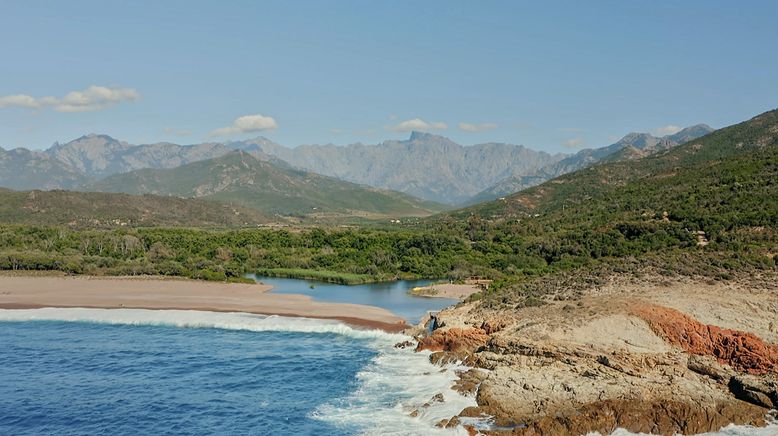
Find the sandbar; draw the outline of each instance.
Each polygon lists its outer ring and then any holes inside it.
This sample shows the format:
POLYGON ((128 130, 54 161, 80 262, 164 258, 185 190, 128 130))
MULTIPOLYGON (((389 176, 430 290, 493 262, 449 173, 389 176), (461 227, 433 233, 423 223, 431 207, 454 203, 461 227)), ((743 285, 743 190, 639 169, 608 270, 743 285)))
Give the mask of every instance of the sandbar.
POLYGON ((198 310, 220 312, 243 312, 259 314, 339 320, 360 328, 379 329, 390 332, 399 332, 408 326, 402 318, 385 309, 365 305, 314 301, 311 297, 302 295, 269 293, 271 286, 260 284, 239 284, 203 281, 179 278, 140 276, 120 277, 35 275, 0 274, 0 309, 29 309, 49 307, 70 308, 99 308, 112 309, 121 308, 171 310, 198 310))

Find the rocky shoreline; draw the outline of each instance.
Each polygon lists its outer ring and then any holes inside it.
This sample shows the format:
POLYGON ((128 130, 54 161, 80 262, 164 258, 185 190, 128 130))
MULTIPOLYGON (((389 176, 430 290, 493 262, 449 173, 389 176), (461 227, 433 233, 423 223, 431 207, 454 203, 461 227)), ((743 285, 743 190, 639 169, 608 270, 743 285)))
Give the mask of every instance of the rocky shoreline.
POLYGON ((415 350, 430 350, 432 363, 463 362, 474 369, 460 372, 456 389, 476 396, 478 406, 463 410, 459 415, 440 422, 438 426, 455 427, 462 424, 474 434, 476 429, 467 425, 467 418, 491 416, 495 425, 479 432, 492 435, 580 435, 595 431, 607 435, 618 428, 653 434, 692 434, 715 431, 729 424, 763 426, 778 407, 778 347, 775 343, 778 314, 778 291, 770 280, 762 288, 728 283, 709 284, 689 279, 659 286, 620 282, 582 292, 574 298, 549 298, 543 306, 495 310, 476 302, 461 304, 436 314, 436 328, 429 335, 424 325, 409 332, 419 339, 415 350), (706 303, 695 306, 697 316, 691 315, 687 302, 697 299, 706 303), (710 309, 700 313, 699 305, 710 309))

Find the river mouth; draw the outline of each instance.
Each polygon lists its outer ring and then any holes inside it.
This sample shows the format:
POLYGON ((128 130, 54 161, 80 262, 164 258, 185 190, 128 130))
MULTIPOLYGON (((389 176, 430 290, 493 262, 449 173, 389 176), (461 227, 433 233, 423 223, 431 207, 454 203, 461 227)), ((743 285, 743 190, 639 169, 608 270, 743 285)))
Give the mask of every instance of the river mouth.
POLYGON ((456 304, 459 300, 447 298, 428 298, 411 295, 407 292, 415 287, 428 285, 433 282, 429 280, 401 280, 397 281, 354 285, 342 285, 310 280, 266 277, 250 274, 248 277, 273 287, 271 292, 281 294, 298 294, 311 296, 314 300, 324 302, 361 304, 383 308, 405 319, 408 324, 417 324, 428 312, 436 312, 446 307, 456 304))

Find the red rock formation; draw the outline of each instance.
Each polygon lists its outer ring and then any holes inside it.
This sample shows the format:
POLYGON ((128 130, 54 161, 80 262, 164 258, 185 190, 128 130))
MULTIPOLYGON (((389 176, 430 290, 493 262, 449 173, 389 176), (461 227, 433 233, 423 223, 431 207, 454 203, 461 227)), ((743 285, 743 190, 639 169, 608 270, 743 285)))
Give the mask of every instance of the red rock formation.
POLYGON ((448 351, 456 353, 471 353, 488 342, 489 337, 484 330, 475 328, 471 329, 452 328, 444 331, 440 330, 434 331, 432 335, 424 338, 420 340, 415 351, 427 350, 436 351, 448 351))
POLYGON ((741 331, 720 328, 715 326, 704 324, 685 314, 676 310, 660 306, 644 304, 633 306, 633 313, 645 320, 653 331, 669 342, 680 347, 690 354, 714 356, 720 363, 729 365, 736 370, 759 375, 771 372, 778 372, 778 346, 766 343, 754 334, 741 331))

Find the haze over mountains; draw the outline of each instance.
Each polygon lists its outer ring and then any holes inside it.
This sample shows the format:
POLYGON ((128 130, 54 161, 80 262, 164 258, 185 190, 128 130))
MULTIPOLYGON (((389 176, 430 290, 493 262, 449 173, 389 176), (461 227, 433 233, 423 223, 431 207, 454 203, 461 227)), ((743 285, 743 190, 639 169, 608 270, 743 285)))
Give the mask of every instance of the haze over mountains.
POLYGON ((216 158, 191 163, 170 169, 143 169, 114 175, 84 187, 87 191, 116 192, 139 194, 172 195, 176 197, 209 199, 246 206, 266 213, 284 216, 295 215, 347 214, 353 216, 388 215, 411 216, 426 216, 442 210, 442 205, 424 201, 400 192, 373 188, 302 170, 279 166, 272 163, 260 160, 244 150, 236 150, 216 158))
MULTIPOLYGON (((645 144, 640 150, 654 149, 654 153, 637 159, 603 160, 601 164, 565 174, 537 186, 515 193, 504 198, 452 212, 451 216, 465 217, 474 215, 489 219, 526 219, 549 215, 563 217, 566 221, 579 223, 588 222, 594 226, 601 222, 609 222, 626 217, 664 221, 688 221, 692 215, 699 221, 694 226, 721 231, 730 227, 765 224, 751 222, 755 217, 776 216, 778 205, 775 201, 776 156, 778 141, 778 110, 772 110, 743 122, 688 141, 678 146, 672 146, 672 140, 658 142, 648 138, 634 146, 645 144)), ((691 132, 679 132, 681 141, 710 128, 696 125, 691 132)), ((620 148, 621 152, 629 152, 631 148, 620 148)), ((758 227, 751 227, 750 231, 759 232, 758 227)))
MULTIPOLYGON (((181 145, 168 143, 135 145, 104 135, 89 134, 64 144, 56 143, 44 152, 19 148, 7 151, 0 148, 0 186, 16 190, 43 189, 99 190, 140 194, 145 193, 197 197, 213 196, 226 197, 225 192, 239 191, 234 183, 253 180, 250 190, 256 198, 260 185, 270 190, 261 194, 276 198, 275 204, 297 191, 303 190, 286 210, 320 207, 322 199, 334 200, 336 191, 371 192, 376 199, 388 194, 393 199, 388 202, 413 215, 440 209, 440 205, 431 204, 411 197, 454 205, 486 201, 515 192, 605 159, 632 159, 667 149, 710 132, 711 128, 705 125, 695 125, 668 136, 656 137, 647 133, 631 133, 608 147, 583 150, 573 155, 551 154, 519 145, 492 143, 463 146, 441 136, 414 131, 408 140, 389 140, 376 145, 354 144, 345 146, 325 145, 304 145, 289 149, 263 137, 248 140, 181 145), (209 165, 189 167, 173 173, 139 172, 99 182, 109 177, 141 170, 171 169, 224 156, 236 150, 250 154, 256 162, 243 157, 245 166, 264 175, 238 175, 230 182, 209 180, 215 170, 209 165), (307 182, 286 184, 291 178, 304 174, 294 168, 307 170, 307 182), (339 185, 330 177, 379 189, 339 185), (305 190, 313 185, 321 185, 328 193, 305 190), (267 180, 275 178, 280 182, 271 184, 257 183, 263 177, 267 180), (185 190, 179 182, 183 177, 189 181, 185 190), (410 195, 390 194, 380 189, 397 191, 410 195), (300 197, 308 199, 297 204, 300 197)), ((353 209, 354 204, 340 201, 337 210, 353 209)), ((380 209, 368 202, 365 211, 376 212, 380 209)), ((260 210, 271 212, 280 210, 267 205, 260 210)))
POLYGON ((551 154, 530 149, 521 145, 491 143, 462 146, 442 136, 419 132, 413 132, 408 140, 389 140, 376 145, 354 144, 345 146, 325 145, 304 145, 294 148, 282 147, 268 141, 256 143, 257 148, 266 154, 275 156, 293 165, 319 173, 358 183, 400 191, 425 199, 454 205, 462 203, 486 187, 509 176, 528 174, 564 158, 563 154, 551 154))
POLYGON ((702 136, 715 130, 706 124, 698 124, 683 129, 674 134, 657 137, 647 133, 629 133, 615 143, 604 147, 592 149, 585 149, 563 159, 541 168, 537 172, 528 175, 508 177, 479 193, 470 199, 466 204, 474 204, 495 199, 542 183, 553 178, 584 168, 602 160, 617 160, 638 158, 671 148, 702 136))

